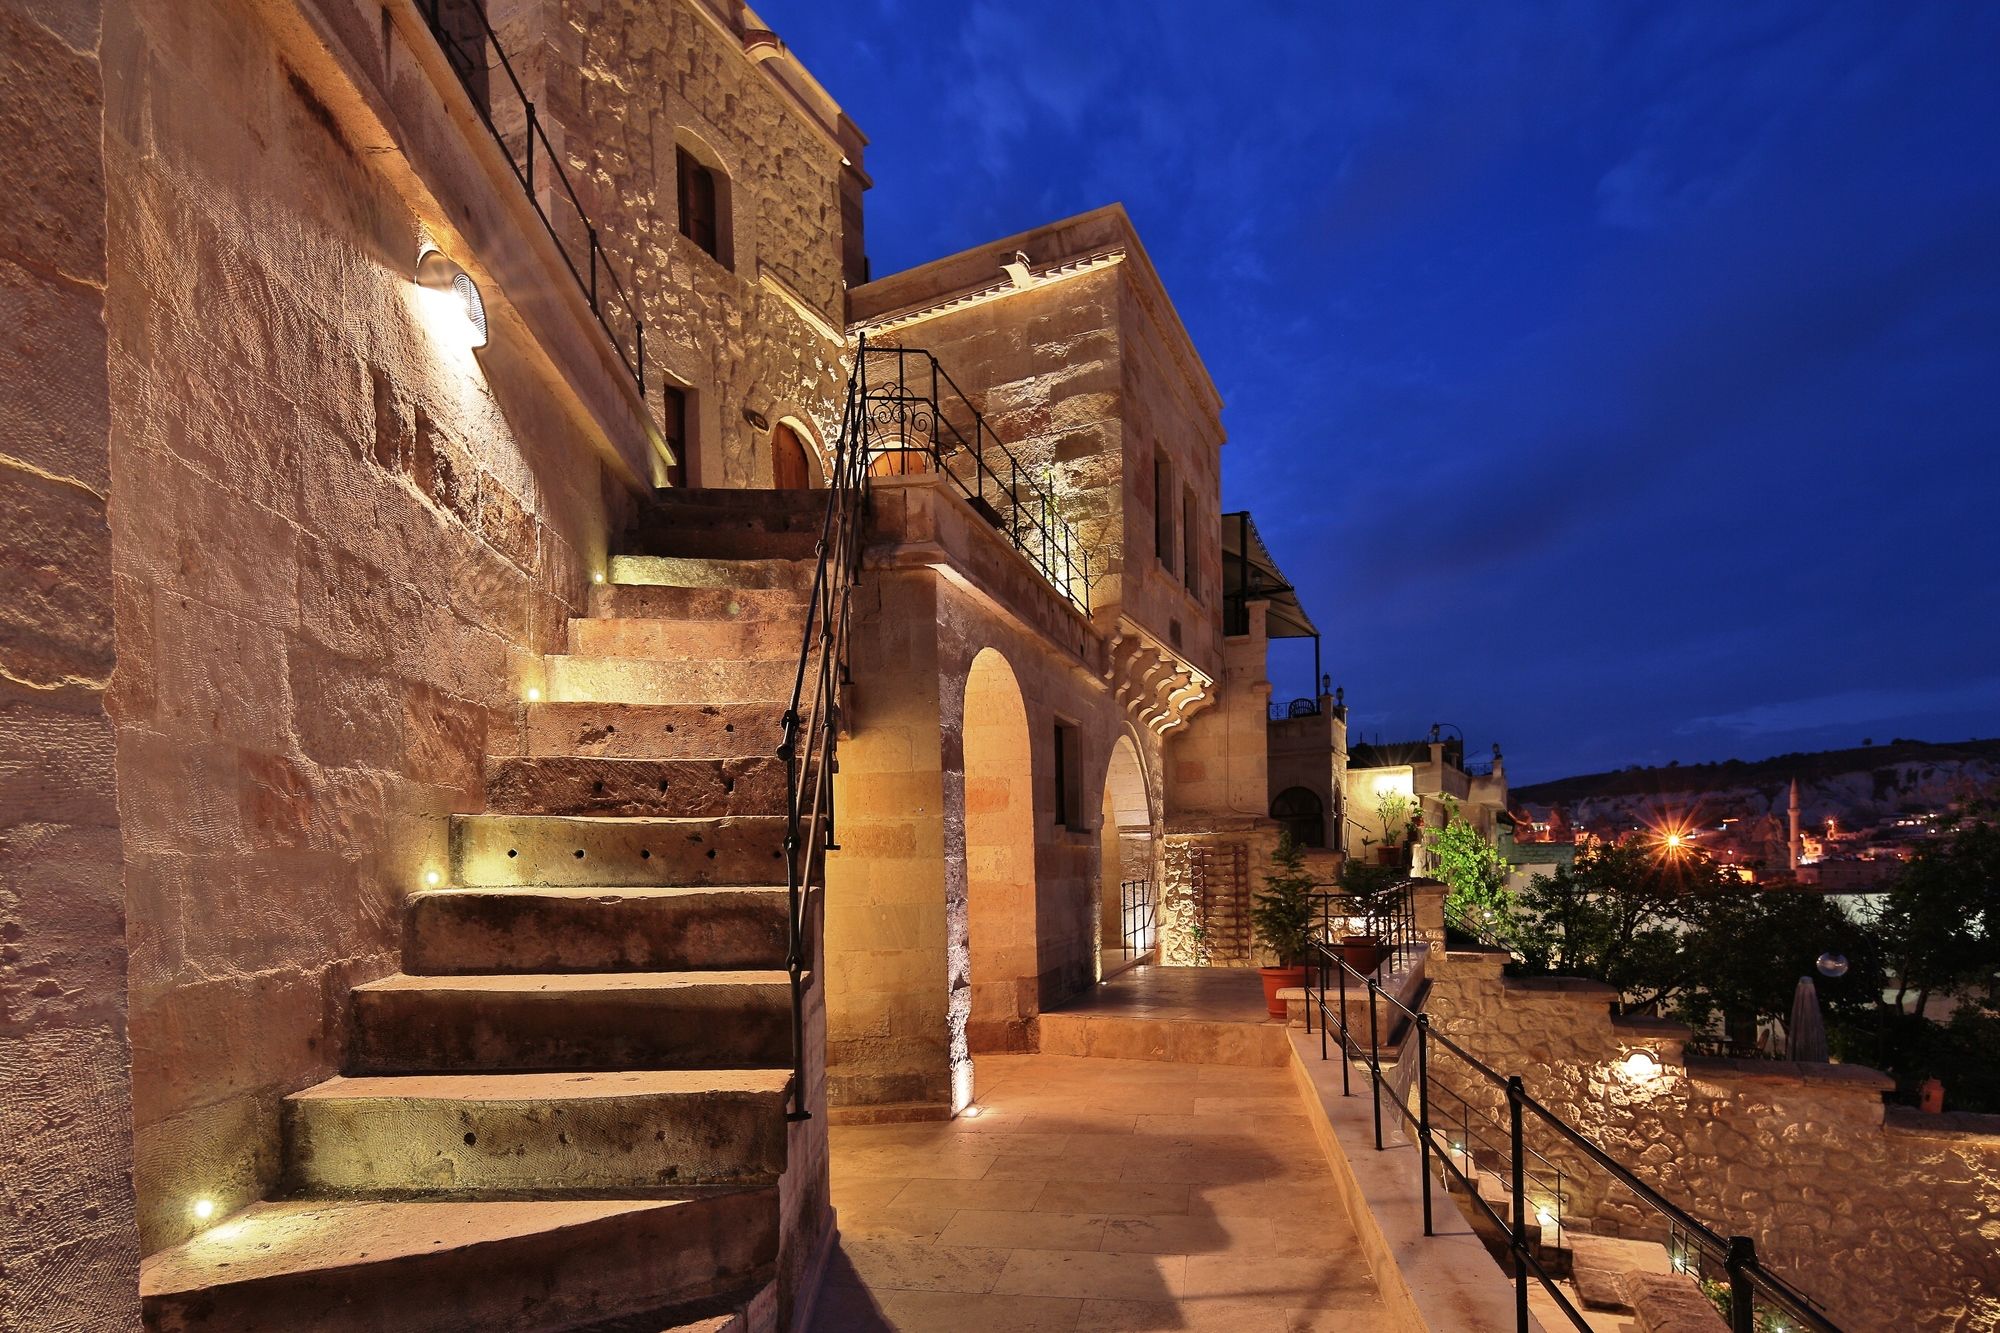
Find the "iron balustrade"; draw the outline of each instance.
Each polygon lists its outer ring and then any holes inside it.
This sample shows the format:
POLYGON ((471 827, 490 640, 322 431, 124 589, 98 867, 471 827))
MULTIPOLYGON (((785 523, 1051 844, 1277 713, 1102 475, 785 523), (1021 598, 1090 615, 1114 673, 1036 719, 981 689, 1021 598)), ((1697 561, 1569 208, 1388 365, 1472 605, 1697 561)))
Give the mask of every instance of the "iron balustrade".
POLYGON ((1469 908, 1452 903, 1448 895, 1443 908, 1447 929, 1475 942, 1482 947, 1494 951, 1505 952, 1518 959, 1522 956, 1507 938, 1502 928, 1502 920, 1499 916, 1478 908, 1469 908))
POLYGON ((1156 915, 1150 879, 1140 879, 1120 882, 1120 926, 1124 950, 1134 956, 1153 949, 1156 937, 1156 915))
POLYGON ((500 149, 622 363, 644 396, 644 324, 634 301, 600 245, 598 228, 583 208, 568 173, 549 140, 534 101, 530 99, 486 15, 483 0, 418 0, 418 7, 475 110, 500 149), (581 264, 537 194, 537 143, 543 182, 558 189, 583 233, 581 264), (502 115, 495 113, 494 92, 513 96, 502 115), (496 68, 506 78, 496 90, 491 75, 496 68))
POLYGON ((1317 1013, 1322 1059, 1332 1058, 1330 1043, 1337 1030, 1343 1096, 1352 1096, 1352 1070, 1358 1059, 1369 1073, 1375 1149, 1386 1151, 1383 1117, 1384 1088, 1382 1016, 1391 1014, 1402 1026, 1395 1053, 1398 1070, 1405 1051, 1415 1050, 1414 1096, 1390 1086, 1389 1103, 1413 1135, 1418 1152, 1424 1235, 1433 1235, 1433 1165, 1506 1240, 1515 1291, 1515 1320, 1518 1333, 1530 1329, 1528 1281, 1532 1275, 1574 1328, 1589 1333, 1591 1326, 1541 1259, 1540 1246, 1565 1234, 1566 1184, 1575 1178, 1527 1143, 1526 1127, 1530 1120, 1634 1197, 1660 1221, 1670 1262, 1723 1302, 1732 1333, 1771 1333, 1787 1329, 1841 1333, 1816 1304, 1763 1267, 1751 1237, 1725 1237, 1660 1195, 1591 1139, 1527 1093, 1520 1075, 1503 1075, 1433 1028, 1428 1014, 1395 999, 1326 944, 1316 944, 1308 978, 1307 1029, 1317 1013), (1498 1111, 1480 1108, 1480 1135, 1473 1135, 1472 1101, 1431 1069, 1438 1053, 1456 1061, 1469 1085, 1483 1084, 1505 1098, 1504 1133, 1498 1111), (1478 1190, 1477 1174, 1489 1158, 1506 1171, 1505 1216, 1478 1190), (1358 985, 1366 995, 1367 1027, 1365 1048, 1350 1022, 1349 993, 1358 985), (1536 1214, 1541 1235, 1530 1239, 1527 1199, 1536 1188, 1545 1192, 1536 1214), (1454 1123, 1462 1137, 1450 1138, 1454 1123))
POLYGON ((777 752, 786 764, 787 783, 785 850, 787 869, 788 936, 787 965, 792 1004, 794 1063, 790 1119, 809 1119, 805 1081, 804 1017, 815 905, 823 888, 824 853, 836 850, 833 790, 844 690, 849 683, 848 652, 852 594, 861 566, 864 513, 868 497, 868 431, 862 405, 865 396, 866 362, 858 359, 847 387, 842 420, 827 478, 827 495, 793 687, 782 721, 782 740, 777 752))
POLYGON ((1405 971, 1424 942, 1416 923, 1413 881, 1403 880, 1363 899, 1344 892, 1316 892, 1310 895, 1313 909, 1311 932, 1315 943, 1337 948, 1346 935, 1362 935, 1376 940, 1380 950, 1376 966, 1365 970, 1374 975, 1386 964, 1389 976, 1405 971))
POLYGON ((918 348, 868 346, 863 338, 856 365, 871 366, 863 401, 871 435, 871 466, 888 473, 939 472, 947 476, 975 511, 1002 533, 1079 612, 1089 615, 1091 579, 1087 555, 1071 527, 1059 515, 1053 498, 995 434, 931 352, 918 348))
POLYGON ((1320 701, 1316 698, 1297 698, 1288 703, 1274 702, 1269 705, 1268 717, 1270 721, 1281 721, 1293 718, 1318 716, 1321 712, 1320 701))

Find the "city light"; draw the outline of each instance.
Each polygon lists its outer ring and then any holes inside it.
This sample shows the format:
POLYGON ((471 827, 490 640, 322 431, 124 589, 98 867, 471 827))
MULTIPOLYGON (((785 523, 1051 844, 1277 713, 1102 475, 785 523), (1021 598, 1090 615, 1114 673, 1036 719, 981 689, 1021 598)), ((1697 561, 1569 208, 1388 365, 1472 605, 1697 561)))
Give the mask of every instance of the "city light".
POLYGON ((215 1211, 215 1205, 212 1199, 205 1197, 195 1199, 190 1210, 197 1221, 205 1222, 213 1216, 215 1211))

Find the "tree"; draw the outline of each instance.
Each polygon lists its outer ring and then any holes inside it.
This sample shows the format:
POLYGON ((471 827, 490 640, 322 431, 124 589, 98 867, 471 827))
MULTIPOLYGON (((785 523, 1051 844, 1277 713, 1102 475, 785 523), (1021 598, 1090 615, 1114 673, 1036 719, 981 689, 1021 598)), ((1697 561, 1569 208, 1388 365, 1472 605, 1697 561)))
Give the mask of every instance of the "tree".
POLYGON ((2000 970, 2000 826, 1993 822, 1995 807, 1982 801, 1968 810, 1950 837, 1925 846, 1891 888, 1879 920, 1880 931, 1898 986, 1895 1002, 1900 1009, 1914 990, 1914 1012, 1921 1013, 1932 994, 1963 996, 1976 991, 1991 993, 1992 980, 2000 970))
POLYGON ((1283 832, 1274 856, 1274 868, 1265 878, 1266 888, 1255 896, 1251 912, 1252 925, 1260 941, 1276 958, 1278 967, 1295 967, 1309 962, 1312 943, 1313 891, 1317 883, 1305 868, 1303 852, 1288 832, 1283 832))
POLYGON ((1458 802, 1448 797, 1444 799, 1445 822, 1426 831, 1425 848, 1437 878, 1448 886, 1447 907, 1480 924, 1487 925, 1507 919, 1512 913, 1511 897, 1504 888, 1510 868, 1493 844, 1462 816, 1458 802))
POLYGON ((1725 890, 1724 874, 1704 857, 1669 857, 1636 845, 1599 844, 1586 848, 1575 864, 1538 877, 1518 896, 1514 938, 1531 968, 1603 980, 1619 988, 1628 1009, 1649 1009, 1665 1004, 1689 985, 1689 962, 1685 954, 1685 937, 1697 927, 1702 900, 1725 890))

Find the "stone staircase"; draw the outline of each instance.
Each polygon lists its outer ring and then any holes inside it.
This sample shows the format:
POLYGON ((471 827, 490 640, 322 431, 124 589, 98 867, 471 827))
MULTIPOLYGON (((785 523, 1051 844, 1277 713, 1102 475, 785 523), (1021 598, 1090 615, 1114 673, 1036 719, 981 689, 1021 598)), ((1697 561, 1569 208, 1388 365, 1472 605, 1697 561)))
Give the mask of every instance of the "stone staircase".
POLYGON ((451 817, 449 875, 408 903, 403 971, 354 990, 346 1075, 290 1096, 284 1111, 287 1197, 255 1205, 144 1263, 146 1326, 163 1331, 647 1330, 774 1327, 792 1059, 780 719, 790 693, 824 492, 672 492, 647 507, 561 655, 546 659, 542 699, 525 707, 522 753, 490 758, 485 813, 451 817))

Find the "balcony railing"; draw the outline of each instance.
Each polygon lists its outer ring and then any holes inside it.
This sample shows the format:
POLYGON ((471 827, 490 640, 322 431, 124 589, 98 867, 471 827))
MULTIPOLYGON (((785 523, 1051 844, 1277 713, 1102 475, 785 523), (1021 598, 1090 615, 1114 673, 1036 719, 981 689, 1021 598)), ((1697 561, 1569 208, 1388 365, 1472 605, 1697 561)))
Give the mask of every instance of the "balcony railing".
POLYGON ((1563 1250, 1578 1168, 1601 1174, 1603 1193, 1625 1190, 1648 1217, 1674 1271, 1687 1274, 1722 1307, 1733 1333, 1760 1333, 1781 1328, 1841 1333, 1814 1303, 1763 1267, 1749 1236, 1724 1237, 1660 1195, 1588 1137, 1528 1094, 1520 1075, 1502 1075, 1432 1027, 1429 1015, 1401 1003, 1329 945, 1316 945, 1307 983, 1307 1022, 1319 1026, 1324 1060, 1338 1043, 1343 1097, 1353 1095, 1352 1074, 1357 1061, 1369 1074, 1375 1148, 1387 1149, 1383 1113, 1385 1100, 1417 1148, 1425 1236, 1433 1235, 1434 1175, 1463 1197, 1474 1225, 1500 1237, 1510 1261, 1518 1333, 1534 1328, 1529 1311, 1529 1280, 1537 1281, 1572 1327, 1586 1333, 1593 1327, 1560 1284, 1544 1252, 1563 1250), (1540 1139, 1573 1163, 1561 1169, 1527 1140, 1531 1123, 1540 1139), (1350 1018, 1350 995, 1367 1013, 1365 1030, 1357 1032, 1350 1018))
POLYGON ((489 133, 501 150, 624 367, 644 395, 644 325, 634 298, 599 244, 599 228, 584 209, 568 173, 549 140, 534 102, 527 93, 488 19, 482 0, 418 0, 418 9, 489 133), (550 207, 567 219, 562 227, 550 216, 550 207), (537 192, 539 185, 548 189, 548 206, 537 192))
POLYGON ((869 346, 864 338, 857 356, 865 387, 863 405, 869 436, 869 468, 874 475, 940 472, 980 516, 1002 534, 1078 612, 1089 614, 1091 578, 1088 557, 1073 529, 1060 515, 1050 488, 1036 477, 1036 467, 1024 464, 996 435, 931 352, 916 348, 869 346))
POLYGON ((1289 719, 1319 716, 1322 712, 1318 698, 1297 698, 1288 702, 1273 702, 1268 707, 1268 716, 1270 721, 1281 721, 1289 719))

